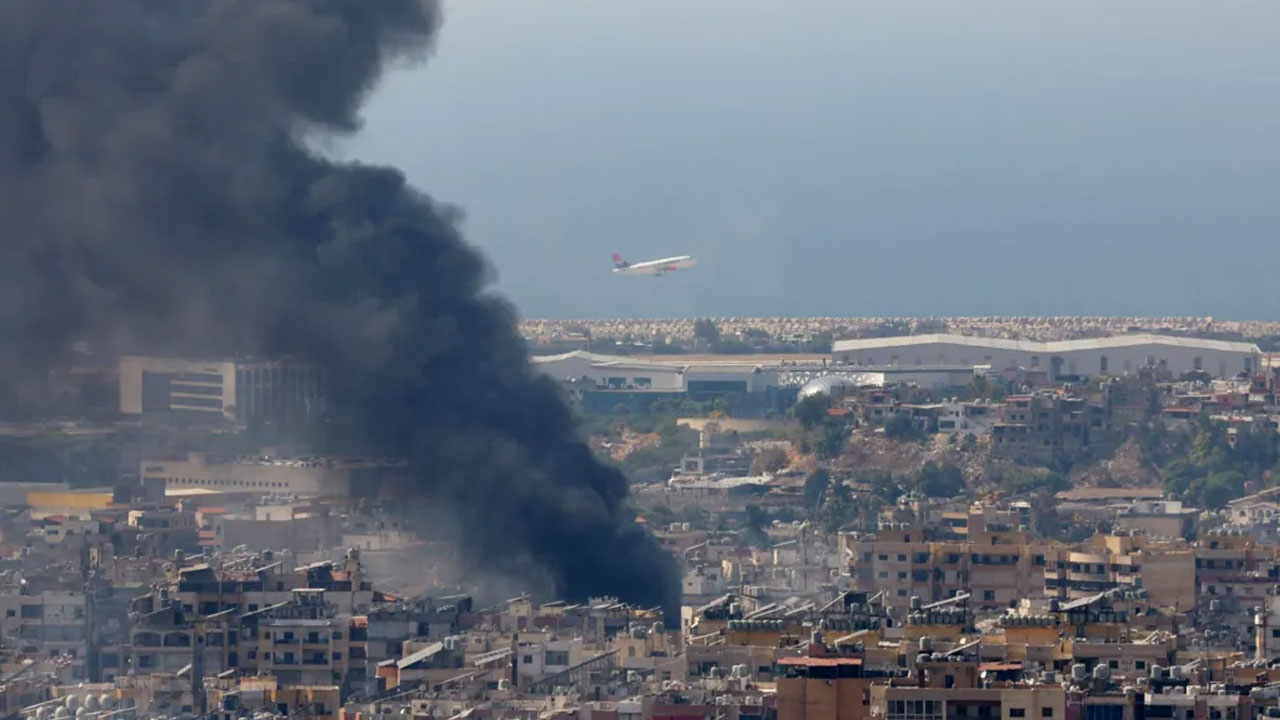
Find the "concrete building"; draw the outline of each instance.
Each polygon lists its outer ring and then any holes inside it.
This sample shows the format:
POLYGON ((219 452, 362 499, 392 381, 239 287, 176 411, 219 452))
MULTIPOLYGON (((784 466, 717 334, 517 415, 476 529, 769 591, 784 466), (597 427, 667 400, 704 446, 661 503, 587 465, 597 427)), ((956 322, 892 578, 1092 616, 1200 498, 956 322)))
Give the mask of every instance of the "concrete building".
POLYGON ((119 359, 119 412, 125 415, 180 412, 210 418, 246 422, 265 421, 288 422, 308 420, 323 409, 323 403, 316 371, 304 364, 286 360, 202 360, 133 356, 124 356, 119 359))
POLYGON ((1152 536, 1173 537, 1190 539, 1195 536, 1201 511, 1194 508, 1185 508, 1180 501, 1161 500, 1159 501, 1138 501, 1116 514, 1116 528, 1139 531, 1152 536))
POLYGON ((998 524, 992 524, 968 536, 968 541, 934 542, 924 528, 917 525, 898 524, 894 527, 883 528, 874 536, 856 539, 848 534, 840 534, 841 552, 849 558, 853 590, 886 592, 886 603, 904 611, 909 609, 912 597, 925 603, 938 602, 962 593, 970 593, 974 606, 994 608, 1004 607, 1021 598, 1042 595, 1043 585, 1042 573, 1048 548, 1028 541, 1027 532, 998 524))
POLYGON ((1047 556, 1043 575, 1046 595, 1065 599, 1081 599, 1114 589, 1139 588, 1146 590, 1159 605, 1184 611, 1196 607, 1196 566, 1194 549, 1181 544, 1151 543, 1144 535, 1109 535, 1097 537, 1087 545, 1059 550, 1047 556))
POLYGON ((593 412, 611 412, 620 405, 641 411, 657 400, 726 401, 733 417, 759 417, 767 411, 782 411, 794 401, 797 389, 783 383, 781 365, 767 365, 757 361, 739 359, 732 355, 691 357, 678 355, 640 358, 605 355, 577 351, 553 356, 536 356, 532 359, 534 370, 561 383, 580 407, 593 412))
POLYGON ((1036 718, 1042 720, 1056 720, 1066 717, 1065 692, 1061 686, 981 687, 962 688, 954 687, 894 687, 886 685, 877 685, 870 688, 871 716, 885 720, 946 720, 950 718, 988 718, 992 720, 1018 720, 1024 718, 1036 718))
POLYGON ((762 391, 777 384, 777 372, 761 372, 761 364, 736 360, 732 355, 690 359, 675 354, 668 360, 638 359, 577 351, 555 356, 534 356, 533 361, 536 370, 558 380, 584 380, 596 386, 618 390, 695 393, 722 390, 747 391, 762 391))
POLYGON ((1268 661, 1280 657, 1280 595, 1269 595, 1265 599, 1263 604, 1255 615, 1254 621, 1256 638, 1255 643, 1255 656, 1257 660, 1268 661))
POLYGON ((1261 352, 1255 344, 1162 335, 1125 335, 1102 338, 1045 342, 939 334, 845 340, 834 343, 832 357, 834 363, 842 365, 942 365, 989 366, 994 369, 1019 368, 1045 370, 1052 376, 1105 376, 1131 373, 1143 367, 1163 368, 1176 377, 1196 370, 1222 378, 1261 369, 1261 352))
POLYGON ((187 457, 179 459, 161 458, 144 459, 141 463, 140 476, 145 484, 159 483, 169 490, 205 489, 227 492, 290 495, 343 497, 373 492, 402 465, 396 462, 365 458, 350 459, 317 457, 285 458, 267 456, 229 459, 212 458, 202 453, 189 453, 187 457))

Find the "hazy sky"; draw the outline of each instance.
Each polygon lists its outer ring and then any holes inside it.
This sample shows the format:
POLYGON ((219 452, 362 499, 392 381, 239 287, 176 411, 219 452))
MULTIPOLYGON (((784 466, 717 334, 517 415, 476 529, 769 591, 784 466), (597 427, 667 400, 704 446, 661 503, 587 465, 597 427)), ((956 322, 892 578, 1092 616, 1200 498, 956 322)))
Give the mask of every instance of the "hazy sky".
POLYGON ((529 317, 724 315, 1189 314, 1251 320, 1280 318, 1280 4, 1274 0, 1153 0, 1046 2, 1034 0, 446 0, 447 16, 437 53, 425 67, 391 73, 368 106, 366 128, 342 153, 400 166, 420 189, 466 210, 465 232, 497 268, 498 286, 529 317), (635 261, 689 252, 701 261, 693 271, 660 278, 612 276, 609 254, 616 251, 635 261))

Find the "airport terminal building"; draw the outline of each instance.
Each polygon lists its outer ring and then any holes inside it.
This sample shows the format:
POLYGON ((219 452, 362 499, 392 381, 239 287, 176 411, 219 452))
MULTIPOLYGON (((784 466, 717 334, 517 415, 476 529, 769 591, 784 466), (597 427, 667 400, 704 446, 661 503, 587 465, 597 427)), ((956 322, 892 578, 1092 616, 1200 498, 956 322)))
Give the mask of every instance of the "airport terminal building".
POLYGON ((1164 367, 1175 376, 1198 371, 1217 377, 1231 377, 1242 373, 1251 374, 1260 368, 1261 352, 1256 345, 1249 343, 1149 334, 1125 335, 1101 338, 1046 342, 940 334, 845 340, 834 343, 832 358, 835 364, 876 366, 945 365, 988 366, 995 370, 1011 368, 1044 369, 1051 377, 1119 375, 1145 367, 1164 367))

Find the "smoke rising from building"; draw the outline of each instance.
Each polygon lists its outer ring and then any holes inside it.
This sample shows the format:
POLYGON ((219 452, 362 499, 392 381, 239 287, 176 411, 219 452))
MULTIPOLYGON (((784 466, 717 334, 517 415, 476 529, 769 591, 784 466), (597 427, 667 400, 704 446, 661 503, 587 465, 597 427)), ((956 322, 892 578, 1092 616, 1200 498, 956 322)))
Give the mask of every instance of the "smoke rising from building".
POLYGON ((181 355, 297 355, 323 367, 337 437, 363 450, 412 457, 427 496, 452 508, 472 558, 510 573, 532 563, 570 598, 609 593, 635 602, 671 604, 676 591, 669 558, 625 515, 626 479, 596 461, 574 435, 571 417, 554 384, 533 375, 509 305, 486 292, 488 268, 457 232, 457 213, 410 188, 396 169, 330 162, 309 151, 300 136, 354 131, 362 101, 389 61, 421 59, 441 22, 438 5, 421 0, 76 0, 11 0, 0 5, 0 346, 0 403, 18 404, 26 381, 40 376, 79 340, 108 351, 181 355))

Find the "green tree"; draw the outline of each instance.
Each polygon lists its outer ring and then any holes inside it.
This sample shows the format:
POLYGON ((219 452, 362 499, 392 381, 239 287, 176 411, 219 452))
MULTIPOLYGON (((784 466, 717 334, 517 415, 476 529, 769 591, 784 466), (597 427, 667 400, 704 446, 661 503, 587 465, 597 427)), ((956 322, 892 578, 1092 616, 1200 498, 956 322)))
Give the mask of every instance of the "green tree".
POLYGON ((957 466, 949 464, 939 465, 930 461, 925 463, 917 477, 916 484, 916 489, 927 497, 938 498, 949 498, 963 494, 965 487, 963 472, 957 466))
POLYGON ((829 473, 824 469, 820 468, 806 477, 804 488, 805 507, 813 511, 820 507, 827 492, 830 482, 829 473))
POLYGON ((911 441, 918 440, 924 436, 924 433, 916 426, 911 417, 903 413, 899 413, 892 418, 884 427, 884 433, 887 438, 898 440, 911 441))
POLYGON ((798 420, 805 431, 809 431, 813 427, 827 418, 831 403, 831 399, 824 394, 808 395, 796 402, 792 409, 793 416, 798 420))
POLYGON ((768 545, 768 538, 765 527, 768 522, 767 514, 758 505, 748 503, 745 507, 745 520, 743 538, 747 544, 762 548, 768 545))
POLYGON ((823 505, 819 513, 820 522, 826 532, 836 532, 856 522, 859 514, 859 508, 846 491, 838 491, 823 505))
POLYGON ((865 470, 857 473, 854 478, 856 484, 870 486, 872 495, 881 499, 888 504, 895 504, 904 491, 902 487, 888 470, 865 470))
POLYGON ((721 333, 718 327, 714 321, 710 319, 695 319, 693 330, 694 337, 705 342, 707 345, 715 345, 721 340, 721 333))
POLYGON ((831 352, 834 344, 834 335, 829 331, 825 331, 814 334, 808 341, 808 352, 825 354, 831 352))
POLYGON ((843 426, 836 422, 828 420, 816 426, 813 431, 812 445, 816 454, 822 459, 834 459, 842 453, 846 440, 846 432, 843 426))

